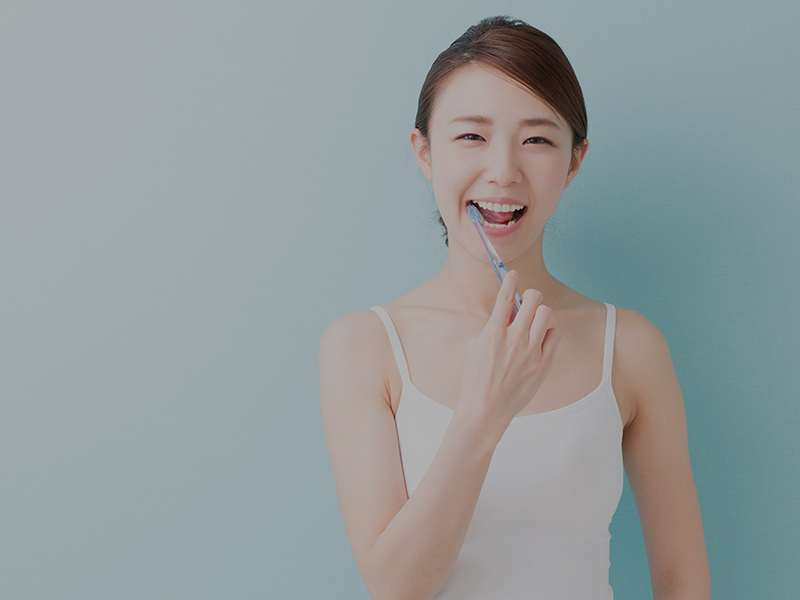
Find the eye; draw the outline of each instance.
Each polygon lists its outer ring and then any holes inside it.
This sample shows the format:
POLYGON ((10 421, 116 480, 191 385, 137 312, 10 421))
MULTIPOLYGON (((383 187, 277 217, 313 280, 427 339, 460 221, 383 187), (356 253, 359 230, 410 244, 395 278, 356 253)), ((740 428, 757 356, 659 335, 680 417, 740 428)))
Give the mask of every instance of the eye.
POLYGON ((526 139, 523 143, 526 144, 548 144, 552 145, 552 142, 546 138, 537 136, 526 139))
POLYGON ((455 139, 463 139, 469 141, 485 141, 483 137, 477 134, 471 133, 466 133, 461 135, 460 135, 455 139))

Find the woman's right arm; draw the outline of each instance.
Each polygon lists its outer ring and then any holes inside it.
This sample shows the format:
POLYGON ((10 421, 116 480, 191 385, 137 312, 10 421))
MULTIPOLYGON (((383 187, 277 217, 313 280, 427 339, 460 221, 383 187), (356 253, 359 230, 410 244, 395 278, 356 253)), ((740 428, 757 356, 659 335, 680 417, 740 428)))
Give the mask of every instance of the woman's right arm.
POLYGON ((463 544, 495 447, 512 418, 528 403, 547 372, 557 340, 554 330, 549 328, 550 313, 535 292, 523 296, 523 307, 514 322, 508 326, 516 278, 502 287, 490 321, 468 350, 459 403, 432 464, 411 497, 407 497, 386 373, 389 347, 377 318, 367 313, 355 313, 337 321, 324 334, 320 351, 320 384, 322 415, 344 522, 355 560, 371 597, 376 600, 432 598, 448 576, 463 544))

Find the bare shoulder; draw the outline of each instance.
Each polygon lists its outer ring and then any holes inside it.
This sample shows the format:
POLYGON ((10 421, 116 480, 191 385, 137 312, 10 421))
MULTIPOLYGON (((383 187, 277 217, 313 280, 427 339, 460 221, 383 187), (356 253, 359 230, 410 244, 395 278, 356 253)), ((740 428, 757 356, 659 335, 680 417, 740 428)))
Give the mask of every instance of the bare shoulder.
POLYGON ((364 310, 347 314, 334 321, 326 330, 323 335, 320 346, 320 354, 336 353, 349 349, 357 350, 374 342, 386 337, 383 327, 374 311, 364 310))
POLYGON ((334 321, 326 330, 321 339, 319 355, 321 398, 322 402, 340 402, 345 398, 374 398, 377 393, 389 402, 389 386, 388 367, 392 359, 387 333, 377 314, 369 309, 350 313, 334 321), (346 383, 349 388, 358 387, 370 394, 362 396, 325 393, 329 387, 340 387, 346 383))
POLYGON ((615 341, 613 385, 620 404, 620 408, 626 425, 630 424, 648 403, 659 402, 660 394, 655 390, 672 390, 676 388, 677 382, 666 338, 655 324, 639 313, 633 310, 618 308, 615 341))
POLYGON ((616 344, 617 350, 631 360, 643 360, 652 359, 669 352, 666 340, 659 328, 648 319, 639 313, 629 309, 617 308, 616 344))

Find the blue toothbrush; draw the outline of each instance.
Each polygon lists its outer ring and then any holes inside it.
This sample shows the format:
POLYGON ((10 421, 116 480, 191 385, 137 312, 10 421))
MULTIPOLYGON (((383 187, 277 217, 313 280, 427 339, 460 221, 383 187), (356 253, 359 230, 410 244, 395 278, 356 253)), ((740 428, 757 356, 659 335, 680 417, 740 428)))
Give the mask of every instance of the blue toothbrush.
MULTIPOLYGON (((508 271, 504 264, 490 242, 482 226, 483 221, 483 217, 475 206, 468 203, 466 208, 469 219, 475 226, 478 232, 484 247, 489 257, 493 269, 501 285, 508 271)), ((521 298, 518 292, 516 291, 513 311, 515 317, 521 305, 521 298)))

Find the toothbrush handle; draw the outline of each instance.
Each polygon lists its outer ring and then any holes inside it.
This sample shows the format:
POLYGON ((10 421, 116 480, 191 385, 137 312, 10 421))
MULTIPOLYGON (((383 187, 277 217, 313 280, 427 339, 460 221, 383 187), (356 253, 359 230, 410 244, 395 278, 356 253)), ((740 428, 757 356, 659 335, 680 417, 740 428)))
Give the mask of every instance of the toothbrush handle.
POLYGON ((515 296, 514 305, 512 310, 513 314, 515 318, 521 306, 521 298, 519 293, 515 291, 515 296))

